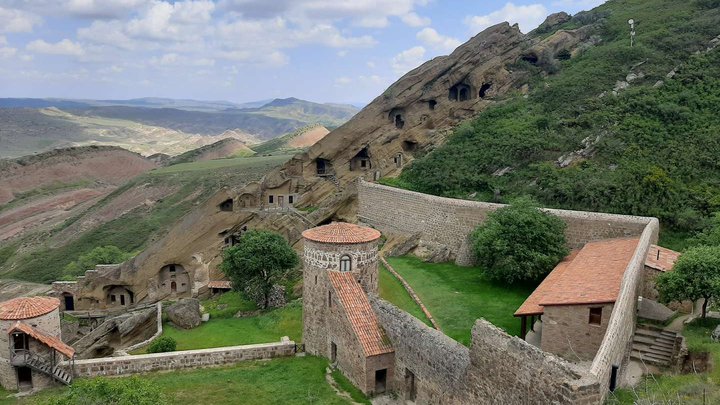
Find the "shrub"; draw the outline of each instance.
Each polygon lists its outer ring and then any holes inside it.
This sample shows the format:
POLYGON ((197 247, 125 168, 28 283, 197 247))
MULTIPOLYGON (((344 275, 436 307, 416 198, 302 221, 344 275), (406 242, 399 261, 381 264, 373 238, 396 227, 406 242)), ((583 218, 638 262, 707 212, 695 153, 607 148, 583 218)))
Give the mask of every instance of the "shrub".
POLYGON ((152 342, 147 351, 149 353, 154 353, 171 352, 176 350, 177 344, 174 338, 166 336, 162 336, 152 342))
POLYGON ((695 301, 703 298, 702 317, 706 317, 708 303, 712 299, 720 297, 720 246, 700 246, 687 250, 677 261, 673 267, 673 271, 662 274, 657 278, 657 286, 662 301, 666 302, 690 300, 695 301))
POLYGON ((99 405, 163 405, 168 403, 158 386, 149 380, 136 377, 116 379, 99 378, 76 380, 66 391, 59 395, 49 399, 42 403, 48 405, 84 405, 88 404, 99 405))
POLYGON ((536 208, 529 199, 519 199, 509 206, 490 213, 486 222, 478 227, 472 235, 473 247, 478 261, 484 268, 487 275, 490 279, 512 283, 518 281, 536 281, 541 279, 551 271, 569 252, 565 244, 564 230, 565 226, 563 221, 536 208))

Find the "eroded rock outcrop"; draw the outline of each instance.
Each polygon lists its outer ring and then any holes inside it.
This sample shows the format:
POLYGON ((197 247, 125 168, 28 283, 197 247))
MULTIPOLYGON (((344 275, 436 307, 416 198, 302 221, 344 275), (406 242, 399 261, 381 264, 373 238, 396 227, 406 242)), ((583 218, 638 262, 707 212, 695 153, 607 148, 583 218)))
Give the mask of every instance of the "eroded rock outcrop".
POLYGON ((185 298, 169 306, 166 310, 167 318, 175 325, 184 329, 191 329, 200 325, 202 321, 202 314, 200 308, 200 304, 198 300, 193 298, 185 298))

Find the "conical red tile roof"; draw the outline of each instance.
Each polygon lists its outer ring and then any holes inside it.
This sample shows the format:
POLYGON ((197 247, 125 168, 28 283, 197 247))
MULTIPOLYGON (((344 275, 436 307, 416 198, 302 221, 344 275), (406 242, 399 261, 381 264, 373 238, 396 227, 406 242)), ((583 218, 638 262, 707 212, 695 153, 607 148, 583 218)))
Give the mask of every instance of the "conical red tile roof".
POLYGON ((381 233, 374 229, 349 223, 339 222, 334 222, 330 224, 321 226, 304 231, 301 235, 305 238, 316 242, 336 244, 354 244, 370 242, 381 238, 381 233))
POLYGON ((60 302, 57 298, 47 297, 21 297, 0 303, 0 320, 17 320, 33 318, 47 314, 59 307, 60 302))

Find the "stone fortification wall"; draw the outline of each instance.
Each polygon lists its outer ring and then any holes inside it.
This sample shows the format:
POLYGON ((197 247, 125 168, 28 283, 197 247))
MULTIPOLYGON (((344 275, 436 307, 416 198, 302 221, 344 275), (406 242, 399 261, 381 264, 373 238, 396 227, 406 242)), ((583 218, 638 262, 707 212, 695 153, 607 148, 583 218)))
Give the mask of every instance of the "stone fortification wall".
POLYGON ((479 319, 472 330, 472 346, 470 352, 471 363, 466 376, 466 389, 464 403, 509 404, 571 404, 576 405, 601 403, 600 385, 595 377, 586 369, 568 362, 543 351, 516 337, 512 337, 485 320, 479 319))
POLYGON ((610 382, 611 365, 620 365, 620 375, 624 372, 623 367, 632 343, 636 322, 637 297, 642 285, 643 274, 645 261, 650 245, 657 241, 659 230, 659 220, 652 218, 642 233, 638 246, 624 274, 619 294, 614 306, 603 341, 594 359, 590 370, 599 380, 603 388, 601 392, 606 392, 610 382))
MULTIPOLYGON (((74 377, 118 376, 143 373, 155 371, 174 370, 186 368, 196 368, 228 365, 247 360, 266 359, 280 357, 293 356, 295 352, 295 342, 284 337, 280 342, 276 343, 259 344, 173 352, 82 360, 75 361, 74 370, 74 377)), ((71 366, 68 362, 64 362, 64 367, 69 370, 71 366)))
POLYGON ((438 331, 427 326, 412 316, 380 298, 370 297, 373 307, 395 350, 395 377, 390 386, 402 399, 411 399, 407 375, 414 375, 416 391, 415 403, 438 404, 466 404, 471 403, 494 404, 593 404, 601 402, 600 385, 588 369, 577 366, 543 351, 516 337, 511 337, 485 320, 478 320, 472 332, 473 344, 469 349, 438 331))
MULTIPOLYGON (((473 261, 468 239, 468 235, 487 218, 488 213, 505 205, 439 197, 385 186, 360 180, 358 187, 359 202, 358 219, 379 229, 384 233, 410 235, 420 234, 422 240, 434 242, 447 246, 455 257, 457 264, 470 265, 473 261)), ((589 241, 641 235, 651 218, 621 215, 563 210, 544 209, 548 212, 559 217, 567 224, 565 233, 570 248, 579 248, 589 241)))
POLYGON ((439 331, 427 326, 414 317, 391 304, 375 296, 370 296, 370 301, 381 325, 391 342, 395 351, 395 368, 394 379, 388 382, 389 388, 399 393, 401 398, 409 399, 405 376, 411 373, 415 376, 415 384, 417 392, 416 403, 423 404, 434 404, 445 403, 464 387, 464 375, 470 363, 469 349, 439 331))

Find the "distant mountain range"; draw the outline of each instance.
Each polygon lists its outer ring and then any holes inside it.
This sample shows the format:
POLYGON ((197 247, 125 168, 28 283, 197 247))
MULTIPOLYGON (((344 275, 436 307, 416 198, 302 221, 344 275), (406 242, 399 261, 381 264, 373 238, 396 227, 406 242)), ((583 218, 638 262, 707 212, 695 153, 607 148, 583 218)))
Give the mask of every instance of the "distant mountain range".
POLYGON ((147 155, 157 153, 174 155, 215 142, 223 138, 235 138, 249 144, 260 143, 295 131, 306 126, 319 124, 332 129, 344 123, 359 110, 355 106, 338 104, 321 104, 293 98, 267 100, 240 104, 222 101, 177 100, 161 98, 145 98, 126 100, 93 100, 4 98, 0 102, 0 158, 26 155, 56 148, 95 144, 114 145, 147 155))

